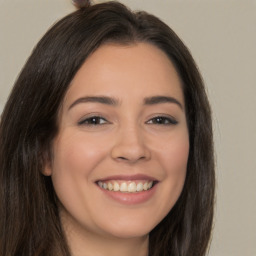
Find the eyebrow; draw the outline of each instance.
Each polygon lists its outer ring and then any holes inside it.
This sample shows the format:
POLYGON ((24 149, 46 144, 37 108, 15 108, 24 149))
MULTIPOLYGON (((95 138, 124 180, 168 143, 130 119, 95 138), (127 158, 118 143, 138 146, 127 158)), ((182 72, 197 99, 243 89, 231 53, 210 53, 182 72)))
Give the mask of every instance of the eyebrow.
POLYGON ((69 110, 76 105, 80 103, 89 103, 87 102, 94 103, 99 103, 107 105, 116 106, 120 104, 120 102, 118 100, 111 97, 103 96, 88 96, 86 97, 82 97, 78 99, 71 104, 69 108, 69 110))
MULTIPOLYGON (((83 97, 79 98, 70 105, 68 109, 69 110, 75 106, 76 105, 82 103, 99 103, 112 106, 116 106, 121 104, 121 102, 117 99, 111 97, 105 96, 85 96, 87 97, 83 97)), ((183 106, 176 98, 168 96, 155 96, 151 97, 148 97, 144 99, 144 105, 155 105, 163 103, 173 103, 177 105, 183 110, 183 106)))
POLYGON ((145 98, 144 103, 146 105, 152 105, 164 103, 172 103, 177 104, 183 111, 183 106, 180 101, 179 102, 176 98, 168 96, 155 96, 151 97, 145 98))

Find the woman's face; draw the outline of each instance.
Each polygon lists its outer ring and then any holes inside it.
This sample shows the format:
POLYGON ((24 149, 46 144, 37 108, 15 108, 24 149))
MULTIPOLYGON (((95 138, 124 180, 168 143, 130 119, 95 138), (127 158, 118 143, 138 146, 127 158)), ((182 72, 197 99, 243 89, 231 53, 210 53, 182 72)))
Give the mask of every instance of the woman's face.
POLYGON ((64 225, 77 233, 125 238, 145 236, 166 216, 177 200, 182 190, 186 174, 187 161, 189 152, 189 139, 185 112, 184 99, 180 80, 171 62, 163 52, 154 46, 144 43, 125 46, 112 44, 102 46, 87 59, 74 78, 67 93, 60 113, 59 132, 54 142, 52 163, 46 166, 44 171, 45 175, 51 175, 55 190, 60 202, 61 217, 64 225))

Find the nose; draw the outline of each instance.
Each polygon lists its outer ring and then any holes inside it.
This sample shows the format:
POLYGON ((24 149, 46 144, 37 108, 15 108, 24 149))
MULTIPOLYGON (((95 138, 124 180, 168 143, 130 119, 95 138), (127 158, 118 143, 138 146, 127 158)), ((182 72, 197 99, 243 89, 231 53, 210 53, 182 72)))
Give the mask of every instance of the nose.
POLYGON ((112 148, 111 152, 111 156, 114 160, 128 162, 126 163, 132 164, 136 163, 140 161, 146 161, 150 159, 151 157, 151 153, 147 145, 147 142, 145 138, 138 128, 136 129, 125 129, 121 131, 118 131, 118 134, 116 134, 115 139, 114 145, 112 148))

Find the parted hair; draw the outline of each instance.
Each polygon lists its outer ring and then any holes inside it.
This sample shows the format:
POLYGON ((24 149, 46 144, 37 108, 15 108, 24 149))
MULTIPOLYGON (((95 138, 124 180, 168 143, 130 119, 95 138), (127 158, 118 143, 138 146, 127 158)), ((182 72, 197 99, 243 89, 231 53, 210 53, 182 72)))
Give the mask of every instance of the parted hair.
POLYGON ((163 51, 173 63, 181 80, 185 101, 185 108, 189 133, 190 147, 186 178, 183 190, 177 202, 167 215, 149 234, 149 256, 201 256, 206 255, 211 237, 214 207, 215 184, 213 143, 211 113, 203 82, 197 67, 188 49, 174 32, 164 23, 156 17, 143 11, 133 12, 123 5, 117 2, 110 2, 82 7, 59 21, 46 33, 36 46, 21 72, 10 95, 2 114, 0 125, 0 256, 71 256, 61 224, 57 204, 58 199, 55 194, 51 179, 42 174, 46 161, 51 155, 51 145, 58 132, 58 113, 66 93, 74 76, 90 54, 105 43, 114 43, 124 45, 144 42, 155 46, 163 51))

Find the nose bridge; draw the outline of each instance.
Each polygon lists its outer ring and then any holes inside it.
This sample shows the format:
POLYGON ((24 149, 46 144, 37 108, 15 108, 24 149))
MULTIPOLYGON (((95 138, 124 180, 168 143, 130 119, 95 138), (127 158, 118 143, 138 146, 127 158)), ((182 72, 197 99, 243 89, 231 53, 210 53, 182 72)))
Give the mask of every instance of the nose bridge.
POLYGON ((132 163, 142 159, 146 160, 150 158, 150 152, 147 146, 147 142, 144 133, 143 128, 136 122, 129 122, 131 123, 119 127, 119 128, 115 137, 114 145, 112 149, 112 158, 121 160, 120 159, 128 161, 132 163))

